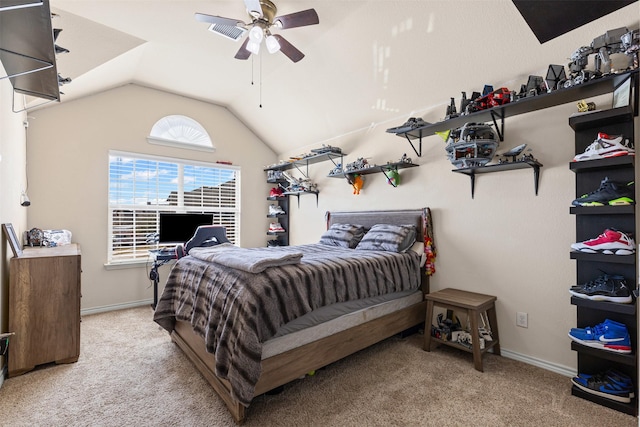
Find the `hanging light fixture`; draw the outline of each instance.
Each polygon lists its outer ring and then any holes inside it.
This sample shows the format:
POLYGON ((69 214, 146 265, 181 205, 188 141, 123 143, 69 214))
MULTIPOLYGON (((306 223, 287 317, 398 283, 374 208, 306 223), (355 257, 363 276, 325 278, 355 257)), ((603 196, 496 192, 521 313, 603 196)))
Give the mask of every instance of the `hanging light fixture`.
POLYGON ((252 29, 249 32, 249 40, 246 47, 248 51, 252 53, 257 55, 259 52, 261 43, 264 38, 264 31, 262 27, 258 25, 254 25, 252 29))
POLYGON ((267 32, 267 36, 265 42, 268 51, 272 54, 277 52, 280 50, 281 46, 279 42, 276 37, 272 35, 268 30, 267 32))

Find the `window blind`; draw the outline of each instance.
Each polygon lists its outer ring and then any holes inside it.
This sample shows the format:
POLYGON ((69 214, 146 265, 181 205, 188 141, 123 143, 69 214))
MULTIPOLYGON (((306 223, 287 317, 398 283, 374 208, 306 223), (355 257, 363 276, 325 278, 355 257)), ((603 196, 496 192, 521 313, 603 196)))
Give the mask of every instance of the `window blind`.
POLYGON ((109 234, 108 263, 121 263, 147 259, 149 250, 158 248, 157 239, 160 213, 210 213, 214 215, 214 224, 225 226, 228 238, 233 243, 239 240, 240 196, 240 169, 233 166, 120 152, 109 152, 109 234))

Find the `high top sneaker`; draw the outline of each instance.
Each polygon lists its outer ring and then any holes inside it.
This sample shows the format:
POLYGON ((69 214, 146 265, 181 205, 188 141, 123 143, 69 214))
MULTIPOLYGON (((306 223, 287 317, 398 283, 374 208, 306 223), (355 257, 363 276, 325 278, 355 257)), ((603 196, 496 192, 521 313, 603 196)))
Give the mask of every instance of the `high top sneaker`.
POLYGON ((270 204, 269 207, 269 215, 271 216, 280 215, 284 215, 285 213, 280 205, 270 204))
POLYGON ((282 188, 278 187, 272 187, 270 191, 270 197, 281 197, 283 196, 283 192, 282 188))
POLYGON ((586 148, 584 153, 579 154, 574 157, 573 161, 584 161, 607 158, 634 154, 634 150, 628 146, 629 142, 626 138, 623 143, 623 135, 611 136, 603 132, 599 132, 593 143, 586 148))
POLYGON ((594 301, 606 301, 620 303, 631 303, 632 299, 631 292, 627 286, 624 277, 620 275, 612 275, 604 274, 594 280, 578 286, 571 287, 569 291, 573 296, 584 299, 588 299, 594 301))
POLYGON ((607 319, 602 323, 592 327, 580 328, 572 328, 568 336, 573 340, 583 345, 612 352, 628 354, 632 352, 630 338, 626 325, 607 319))
POLYGON ((635 243, 633 239, 624 233, 613 229, 606 229, 603 233, 596 238, 582 242, 571 244, 571 248, 578 251, 590 253, 596 253, 622 255, 630 255, 635 253, 635 243))
POLYGON ((611 181, 606 176, 601 182, 599 188, 587 194, 585 194, 576 199, 572 203, 573 206, 601 206, 610 205, 614 206, 621 205, 629 205, 634 204, 634 182, 626 183, 611 181))
POLYGON ((284 229, 279 222, 271 222, 269 226, 269 232, 282 232, 286 231, 284 229))

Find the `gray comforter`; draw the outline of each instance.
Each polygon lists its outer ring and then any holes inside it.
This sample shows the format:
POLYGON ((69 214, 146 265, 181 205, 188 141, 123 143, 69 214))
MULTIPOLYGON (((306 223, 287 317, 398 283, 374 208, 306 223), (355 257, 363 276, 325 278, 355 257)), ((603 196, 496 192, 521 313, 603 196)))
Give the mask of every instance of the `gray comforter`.
MULTIPOLYGON (((255 385, 260 377, 261 349, 262 343, 274 335, 280 326, 317 308, 330 304, 418 288, 420 284, 420 257, 412 251, 402 254, 388 252, 356 250, 318 244, 271 248, 268 250, 284 254, 303 254, 299 263, 270 267, 258 274, 220 264, 202 259, 189 255, 177 261, 168 278, 163 294, 157 304, 154 320, 169 332, 173 330, 176 319, 190 322, 196 332, 204 338, 207 350, 215 354, 217 375, 231 382, 233 398, 247 406, 253 398, 255 385)), ((199 258, 207 258, 207 251, 196 252, 199 258)))

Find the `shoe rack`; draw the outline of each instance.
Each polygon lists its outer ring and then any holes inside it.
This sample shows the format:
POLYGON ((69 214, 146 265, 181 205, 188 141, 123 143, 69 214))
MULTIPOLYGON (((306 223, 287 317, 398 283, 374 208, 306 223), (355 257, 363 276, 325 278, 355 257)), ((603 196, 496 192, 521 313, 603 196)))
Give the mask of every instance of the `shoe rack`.
MULTIPOLYGON (((282 172, 291 169, 295 169, 305 177, 303 178, 309 178, 309 166, 318 162, 331 161, 335 167, 342 164, 343 158, 346 154, 339 149, 335 149, 315 154, 309 155, 298 160, 270 166, 264 169, 267 174, 267 182, 281 188, 285 188, 289 186, 289 182, 282 176, 282 172)), ((271 202, 277 202, 285 213, 278 215, 266 215, 272 220, 269 222, 280 222, 285 231, 277 232, 267 231, 267 235, 274 237, 278 246, 289 246, 289 240, 290 196, 294 196, 298 198, 298 207, 300 195, 309 194, 315 194, 317 200, 319 191, 285 191, 283 196, 274 197, 270 196, 266 199, 271 202)))
MULTIPOLYGON (((605 273, 624 275, 627 287, 635 293, 631 304, 592 301, 571 296, 571 304, 576 306, 576 327, 581 328, 597 325, 608 319, 623 323, 627 326, 631 338, 632 354, 622 354, 585 346, 571 341, 571 348, 576 352, 578 373, 595 374, 612 368, 629 375, 634 381, 638 378, 637 305, 637 253, 630 255, 616 255, 594 254, 572 251, 569 258, 576 260, 576 284, 586 283, 605 273)), ((633 143, 635 114, 633 104, 638 102, 630 97, 630 105, 570 117, 569 124, 575 131, 575 152, 580 155, 597 137, 598 132, 604 132, 610 135, 622 135, 633 143)), ((619 206, 571 207, 570 212, 576 219, 576 243, 595 238, 606 229, 611 228, 624 232, 634 238, 637 244, 635 205, 619 206)), ((625 156, 569 163, 576 177, 576 198, 597 189, 604 178, 627 183, 635 180, 635 156, 625 156)), ((571 391, 573 395, 634 416, 638 416, 638 383, 634 387, 635 396, 630 403, 623 403, 586 392, 573 385, 571 391)), ((637 95, 638 78, 630 75, 633 92, 637 95)), ((634 199, 638 200, 638 191, 634 199)))
MULTIPOLYGON (((275 204, 279 205, 284 212, 284 214, 271 214, 267 206, 267 217, 271 220, 268 222, 279 222, 285 231, 267 231, 267 235, 270 237, 268 245, 283 246, 289 246, 289 218, 290 210, 289 198, 287 195, 277 196, 269 196, 267 199, 270 205, 275 204)), ((267 182, 272 184, 276 187, 280 187, 280 184, 284 184, 288 182, 282 178, 272 177, 278 175, 269 173, 267 182)))

